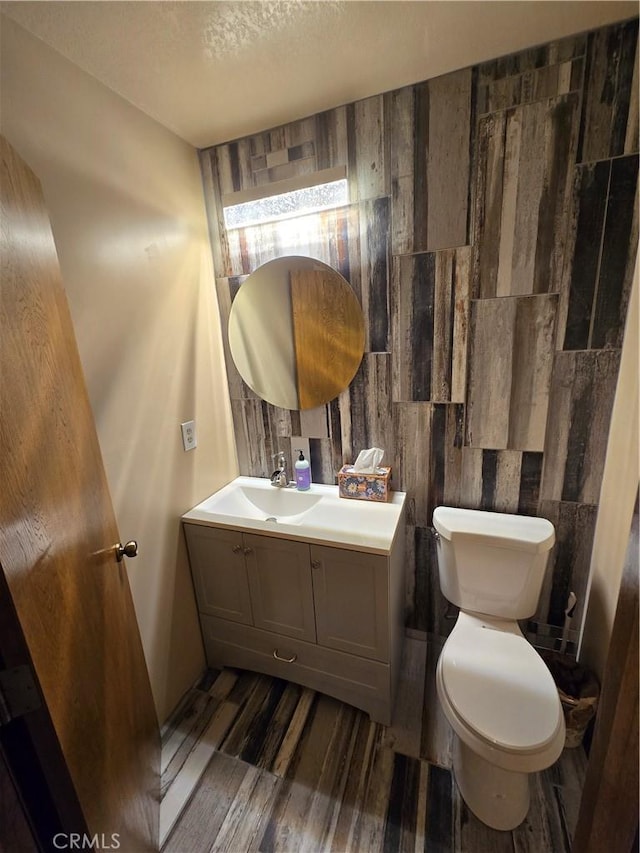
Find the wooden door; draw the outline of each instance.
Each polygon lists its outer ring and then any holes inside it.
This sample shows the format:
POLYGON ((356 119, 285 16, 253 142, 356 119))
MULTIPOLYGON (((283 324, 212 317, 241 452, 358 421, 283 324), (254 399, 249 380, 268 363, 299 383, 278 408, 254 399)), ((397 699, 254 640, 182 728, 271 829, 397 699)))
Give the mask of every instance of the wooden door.
POLYGON ((368 658, 385 662, 389 661, 389 640, 388 559, 383 556, 330 547, 312 545, 311 553, 317 632, 317 642, 324 646, 368 658))
POLYGON ((619 853, 635 853, 638 849, 639 821, 639 768, 638 761, 639 739, 639 603, 638 551, 639 529, 638 507, 637 503, 610 642, 578 819, 572 849, 578 853, 599 853, 604 850, 619 853))
POLYGON ((242 533, 234 530, 225 530, 192 524, 184 526, 199 611, 205 614, 245 624, 252 625, 252 614, 244 552, 242 533))
POLYGON ((315 642, 316 635, 309 551, 309 546, 304 543, 245 533, 243 537, 246 548, 246 556, 254 623, 256 627, 281 635, 308 641, 315 642))
MULTIPOLYGON (((114 546, 119 538, 50 227, 39 181, 1 136, 1 226, 2 286, 0 292, 0 412, 0 560, 6 581, 0 588, 16 615, 15 632, 23 635, 56 738, 88 831, 110 840, 115 833, 122 851, 156 850, 159 822, 159 731, 124 562, 116 562, 114 546)), ((49 787, 55 788, 56 778, 48 778, 49 787)))

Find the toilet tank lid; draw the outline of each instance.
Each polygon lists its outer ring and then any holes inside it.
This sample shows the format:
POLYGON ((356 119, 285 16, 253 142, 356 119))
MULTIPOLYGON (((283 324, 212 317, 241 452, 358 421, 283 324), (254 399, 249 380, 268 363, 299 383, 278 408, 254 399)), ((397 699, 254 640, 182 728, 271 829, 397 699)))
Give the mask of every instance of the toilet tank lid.
POLYGON ((551 549, 555 541, 555 530, 553 524, 546 519, 536 517, 441 506, 434 509, 433 524, 438 533, 445 538, 452 541, 459 537, 481 538, 484 543, 501 547, 517 548, 530 552, 543 552, 551 549))

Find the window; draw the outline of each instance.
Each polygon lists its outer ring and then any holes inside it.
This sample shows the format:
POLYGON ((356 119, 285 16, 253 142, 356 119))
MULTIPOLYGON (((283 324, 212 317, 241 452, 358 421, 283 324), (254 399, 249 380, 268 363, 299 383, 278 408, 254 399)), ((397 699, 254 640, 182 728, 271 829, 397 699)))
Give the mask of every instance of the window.
POLYGON ((236 229, 308 214, 349 204, 347 178, 342 179, 277 194, 229 206, 223 208, 226 229, 236 229))

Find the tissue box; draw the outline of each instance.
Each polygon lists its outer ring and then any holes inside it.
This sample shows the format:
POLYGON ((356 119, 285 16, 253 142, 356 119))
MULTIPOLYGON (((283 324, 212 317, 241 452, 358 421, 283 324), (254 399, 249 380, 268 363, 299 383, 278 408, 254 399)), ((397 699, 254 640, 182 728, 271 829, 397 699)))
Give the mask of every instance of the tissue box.
POLYGON ((344 465, 338 473, 339 496, 345 498, 383 502, 389 501, 391 492, 390 484, 391 472, 391 467, 379 467, 376 474, 355 473, 352 465, 344 465))

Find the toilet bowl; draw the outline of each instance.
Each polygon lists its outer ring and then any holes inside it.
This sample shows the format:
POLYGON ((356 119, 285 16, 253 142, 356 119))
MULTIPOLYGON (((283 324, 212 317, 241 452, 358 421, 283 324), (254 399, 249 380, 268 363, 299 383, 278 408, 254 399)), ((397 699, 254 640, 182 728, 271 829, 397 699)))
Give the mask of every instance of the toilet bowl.
POLYGON ((554 681, 540 656, 521 633, 517 620, 531 616, 536 609, 548 555, 555 538, 552 524, 543 519, 440 507, 434 513, 440 581, 446 597, 461 608, 456 624, 444 646, 437 665, 436 684, 441 707, 454 732, 453 766, 455 779, 464 801, 475 815, 492 829, 511 830, 523 821, 529 809, 529 776, 554 764, 563 749, 565 736, 564 716, 554 681))
POLYGON ((565 736, 564 718, 553 679, 541 658, 521 633, 517 624, 461 612, 439 658, 436 675, 437 692, 442 709, 454 732, 454 775, 464 800, 477 817, 492 828, 504 830, 512 829, 523 821, 529 809, 529 774, 545 769, 555 762, 563 749, 565 736))

